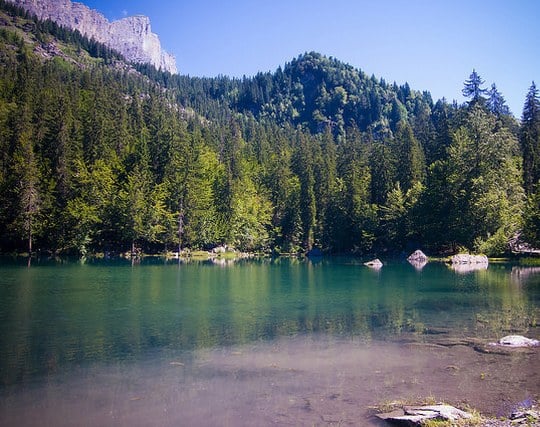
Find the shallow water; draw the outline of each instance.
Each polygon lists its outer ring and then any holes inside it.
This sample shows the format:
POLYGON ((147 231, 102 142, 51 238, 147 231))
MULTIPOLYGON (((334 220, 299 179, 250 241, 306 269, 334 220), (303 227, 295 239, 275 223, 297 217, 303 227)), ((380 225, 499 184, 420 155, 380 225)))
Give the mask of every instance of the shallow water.
POLYGON ((35 263, 31 268, 7 262, 0 269, 0 425, 202 425, 313 425, 336 424, 377 425, 371 406, 390 401, 432 398, 456 404, 467 404, 492 415, 506 415, 517 403, 540 395, 539 352, 535 350, 498 354, 478 352, 475 348, 513 332, 540 339, 540 275, 537 270, 494 264, 488 270, 456 274, 444 265, 430 263, 420 271, 405 263, 393 263, 376 272, 347 257, 315 262, 285 259, 220 266, 207 263, 179 264, 145 260, 141 266, 109 261, 90 263, 35 263))

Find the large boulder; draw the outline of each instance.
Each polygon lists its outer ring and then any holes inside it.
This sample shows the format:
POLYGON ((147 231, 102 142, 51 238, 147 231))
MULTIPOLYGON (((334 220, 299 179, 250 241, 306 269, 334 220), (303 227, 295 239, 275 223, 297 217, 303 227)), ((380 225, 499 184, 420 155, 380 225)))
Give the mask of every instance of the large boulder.
POLYGON ((414 266, 417 270, 421 270, 427 263, 428 262, 428 258, 421 250, 417 250, 411 254, 407 259, 410 264, 414 266))
POLYGON ((475 264, 488 265, 489 261, 486 255, 459 254, 458 254, 451 257, 451 265, 470 264, 475 264))
POLYGON ((427 262, 428 258, 421 250, 416 250, 407 258, 408 261, 425 262, 423 261, 427 262))

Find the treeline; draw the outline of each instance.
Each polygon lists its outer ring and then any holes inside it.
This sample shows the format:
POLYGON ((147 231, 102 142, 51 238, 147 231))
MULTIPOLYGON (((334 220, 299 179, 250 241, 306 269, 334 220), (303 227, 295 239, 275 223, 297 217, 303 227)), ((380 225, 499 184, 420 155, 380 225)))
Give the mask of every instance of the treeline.
POLYGON ((527 96, 521 125, 510 114, 495 86, 487 93, 477 72, 466 82, 464 92, 471 101, 461 106, 440 101, 433 103, 429 94, 412 91, 408 86, 390 85, 319 54, 305 54, 278 71, 240 80, 225 78, 203 79, 169 75, 141 65, 138 74, 97 63, 83 67, 59 58, 44 60, 11 31, 1 31, 0 36, 0 250, 5 251, 43 250, 56 253, 123 252, 137 248, 149 252, 178 248, 207 249, 224 243, 242 250, 306 251, 315 246, 329 251, 366 253, 419 247, 441 252, 462 247, 491 254, 506 253, 509 240, 521 230, 531 243, 539 243, 540 206, 539 99, 534 83, 527 96))

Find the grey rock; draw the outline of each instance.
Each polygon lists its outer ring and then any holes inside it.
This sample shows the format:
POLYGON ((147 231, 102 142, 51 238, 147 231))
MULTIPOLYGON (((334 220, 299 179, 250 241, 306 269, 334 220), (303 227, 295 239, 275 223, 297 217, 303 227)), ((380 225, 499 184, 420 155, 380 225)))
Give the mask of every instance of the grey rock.
POLYGON ((488 265, 489 263, 487 256, 483 255, 462 254, 458 254, 451 257, 451 265, 460 264, 475 264, 488 265))
POLYGON ((140 63, 149 63, 160 69, 173 73, 177 73, 175 57, 164 51, 157 35, 151 31, 150 21, 148 17, 140 15, 128 17, 112 22, 108 21, 105 16, 81 3, 73 2, 69 0, 8 0, 22 7, 42 19, 49 19, 61 25, 78 31, 89 38, 93 38, 122 54, 127 60, 140 63))
POLYGON ((540 346, 540 341, 533 339, 528 338, 520 335, 510 335, 502 338, 496 343, 491 343, 491 345, 499 346, 516 348, 527 347, 533 347, 540 346))
POLYGON ((443 404, 438 405, 433 405, 413 407, 405 407, 400 411, 395 411, 391 413, 378 415, 378 417, 391 423, 399 425, 412 426, 419 426, 429 420, 457 421, 461 419, 469 419, 473 415, 449 405, 443 404))
POLYGON ((363 264, 365 265, 372 268, 378 269, 382 267, 383 265, 383 263, 378 259, 374 259, 363 264))
POLYGON ((406 259, 409 261, 428 261, 428 257, 420 250, 416 250, 406 259))

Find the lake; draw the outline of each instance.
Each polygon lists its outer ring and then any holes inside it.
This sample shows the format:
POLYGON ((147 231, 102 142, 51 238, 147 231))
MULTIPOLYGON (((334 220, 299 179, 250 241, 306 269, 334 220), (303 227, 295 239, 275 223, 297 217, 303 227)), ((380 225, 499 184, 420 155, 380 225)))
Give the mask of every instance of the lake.
POLYGON ((539 350, 493 353, 487 344, 514 333, 540 339, 540 268, 493 263, 486 271, 458 272, 441 263, 430 263, 420 270, 404 262, 390 262, 378 271, 364 266, 358 259, 334 257, 316 261, 289 259, 181 263, 149 258, 134 266, 128 261, 39 261, 28 268, 25 261, 5 260, 0 264, 0 425, 101 426, 203 426, 330 425, 334 424, 377 425, 372 406, 396 400, 432 399, 470 405, 491 415, 506 415, 518 403, 540 397, 539 350))

